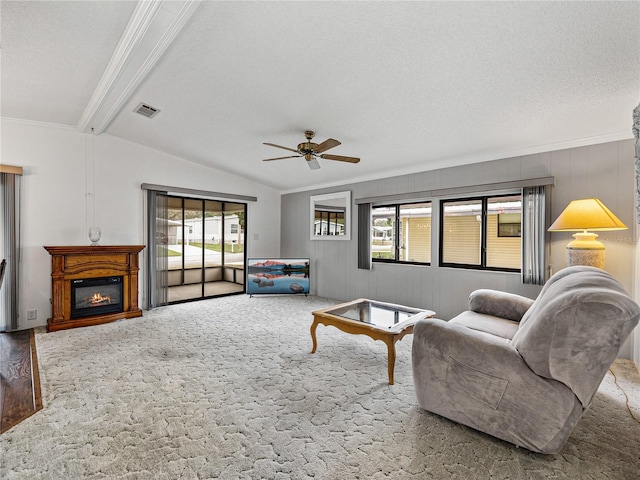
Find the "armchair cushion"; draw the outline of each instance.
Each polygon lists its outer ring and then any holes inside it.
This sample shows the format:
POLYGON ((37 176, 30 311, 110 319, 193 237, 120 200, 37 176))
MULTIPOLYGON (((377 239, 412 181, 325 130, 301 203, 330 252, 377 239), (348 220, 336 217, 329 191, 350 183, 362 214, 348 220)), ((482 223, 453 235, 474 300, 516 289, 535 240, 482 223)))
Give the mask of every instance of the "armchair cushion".
POLYGON ((460 325, 475 330, 488 333, 508 340, 512 339, 515 334, 518 330, 519 322, 491 315, 480 313, 473 311, 465 311, 460 314, 451 320, 450 323, 460 325))

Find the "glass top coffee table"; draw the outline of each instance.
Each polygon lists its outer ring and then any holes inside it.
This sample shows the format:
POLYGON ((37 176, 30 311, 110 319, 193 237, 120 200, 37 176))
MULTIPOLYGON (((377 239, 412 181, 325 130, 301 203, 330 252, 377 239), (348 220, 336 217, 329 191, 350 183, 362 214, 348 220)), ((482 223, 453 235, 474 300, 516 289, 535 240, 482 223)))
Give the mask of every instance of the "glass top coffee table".
POLYGON ((436 312, 360 298, 356 300, 312 312, 314 319, 310 329, 313 345, 311 353, 315 353, 317 346, 316 331, 318 324, 335 327, 347 333, 356 334, 364 334, 375 340, 382 340, 387 345, 388 353, 388 370, 389 384, 394 384, 394 369, 396 356, 395 343, 408 334, 413 333, 413 328, 418 320, 434 316, 436 312))

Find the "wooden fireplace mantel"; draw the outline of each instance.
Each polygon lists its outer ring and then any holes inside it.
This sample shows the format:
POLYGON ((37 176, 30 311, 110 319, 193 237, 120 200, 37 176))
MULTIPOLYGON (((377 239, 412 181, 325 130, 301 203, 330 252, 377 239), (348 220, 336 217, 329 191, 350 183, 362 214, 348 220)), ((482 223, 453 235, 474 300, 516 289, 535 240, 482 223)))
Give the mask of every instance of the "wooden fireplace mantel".
POLYGON ((47 330, 51 331, 100 324, 120 319, 138 317, 142 316, 142 311, 138 305, 138 255, 145 245, 118 245, 114 246, 44 246, 51 256, 52 298, 52 316, 47 321, 47 330), (105 277, 109 276, 123 276, 123 312, 105 314, 73 319, 71 317, 71 280, 105 277))

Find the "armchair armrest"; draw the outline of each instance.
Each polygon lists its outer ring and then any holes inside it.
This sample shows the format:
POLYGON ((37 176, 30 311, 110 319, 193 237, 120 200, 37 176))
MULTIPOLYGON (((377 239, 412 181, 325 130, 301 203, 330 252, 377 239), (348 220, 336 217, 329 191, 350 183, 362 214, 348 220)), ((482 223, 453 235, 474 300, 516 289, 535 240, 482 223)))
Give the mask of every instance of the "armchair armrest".
POLYGON ((495 290, 485 289, 480 289, 471 293, 469 300, 469 308, 474 312, 486 314, 519 322, 534 302, 534 300, 515 294, 495 290))

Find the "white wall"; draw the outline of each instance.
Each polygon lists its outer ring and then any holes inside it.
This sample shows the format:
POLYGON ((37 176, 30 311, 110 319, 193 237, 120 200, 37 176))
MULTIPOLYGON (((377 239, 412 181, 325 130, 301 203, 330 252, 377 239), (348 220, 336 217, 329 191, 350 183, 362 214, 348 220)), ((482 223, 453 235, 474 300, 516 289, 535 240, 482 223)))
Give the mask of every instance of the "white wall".
MULTIPOLYGON (((142 146, 105 135, 96 136, 79 133, 72 128, 2 119, 1 158, 3 164, 22 166, 25 171, 21 181, 21 255, 19 286, 20 290, 18 328, 23 329, 45 324, 51 314, 50 299, 51 295, 50 258, 43 245, 89 245, 88 229, 92 224, 102 228, 101 244, 144 244, 144 215, 142 183, 148 183, 242 195, 257 196, 258 202, 248 202, 247 225, 247 255, 257 257, 280 256, 280 194, 276 190, 142 146), (37 309, 37 321, 26 321, 27 309, 37 309)), ((144 250, 140 262, 140 280, 144 278, 144 250)), ((140 297, 142 306, 142 285, 140 281, 140 297)))
MULTIPOLYGON (((439 318, 448 319, 468 308, 468 295, 477 288, 491 288, 508 291, 535 298, 540 288, 521 283, 519 274, 444 268, 434 266, 416 266, 375 263, 371 271, 357 269, 356 207, 352 205, 351 241, 309 240, 309 196, 345 190, 351 191, 354 199, 428 190, 552 176, 557 180, 551 198, 551 222, 557 217, 572 199, 598 197, 630 228, 626 231, 602 232, 599 238, 606 246, 606 269, 623 284, 629 293, 633 295, 635 284, 636 225, 634 213, 634 169, 633 140, 627 140, 430 171, 318 190, 288 194, 282 197, 282 256, 311 257, 311 293, 342 301, 362 297, 432 309, 439 318)), ((566 266, 565 247, 571 239, 570 233, 552 233, 551 238, 551 262, 554 272, 566 266)), ((629 339, 621 349, 620 357, 632 358, 632 343, 629 339)), ((434 222, 433 231, 437 234, 438 225, 434 222)))

